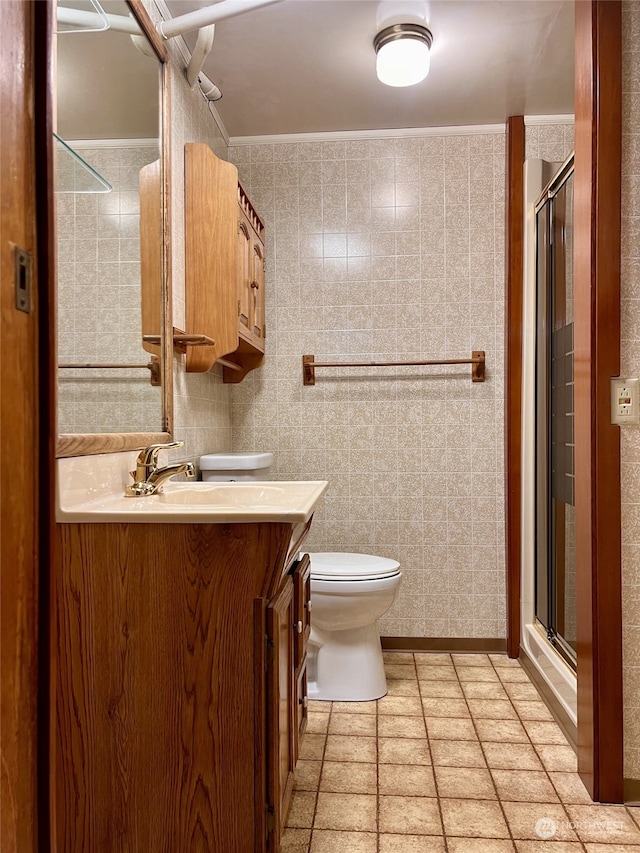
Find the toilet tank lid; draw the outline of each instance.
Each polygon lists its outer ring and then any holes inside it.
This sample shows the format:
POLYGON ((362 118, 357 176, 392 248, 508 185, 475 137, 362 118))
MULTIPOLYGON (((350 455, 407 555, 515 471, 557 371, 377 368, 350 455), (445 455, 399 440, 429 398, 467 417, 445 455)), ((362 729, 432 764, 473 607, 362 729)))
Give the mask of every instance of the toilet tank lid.
POLYGON ((200 468, 204 470, 250 470, 266 468, 272 465, 273 461, 273 453, 269 452, 230 452, 226 453, 217 453, 202 455, 200 458, 200 468))
POLYGON ((391 559, 369 554, 337 552, 309 553, 311 564, 311 577, 315 579, 340 579, 349 580, 383 578, 398 574, 400 566, 399 562, 391 559))

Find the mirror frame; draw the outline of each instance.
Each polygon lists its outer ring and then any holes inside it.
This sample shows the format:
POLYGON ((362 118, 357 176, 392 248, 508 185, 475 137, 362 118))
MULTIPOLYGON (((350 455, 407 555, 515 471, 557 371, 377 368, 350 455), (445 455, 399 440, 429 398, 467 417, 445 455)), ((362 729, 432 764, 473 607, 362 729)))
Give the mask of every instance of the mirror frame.
MULTIPOLYGON (((57 434, 57 365, 55 372, 56 457, 64 457, 118 452, 139 449, 153 443, 163 443, 171 440, 173 433, 173 348, 171 271, 170 166, 171 161, 170 138, 170 63, 168 51, 141 0, 126 0, 128 6, 155 51, 160 64, 159 101, 159 113, 162 122, 160 135, 162 170, 163 257, 162 296, 161 302, 163 311, 161 352, 160 356, 162 383, 162 413, 161 430, 157 432, 74 434, 57 434)), ((50 107, 55 115, 55 87, 51 85, 49 95, 50 107)), ((55 350, 57 354, 57 320, 55 326, 55 350)), ((53 240, 55 255, 57 259, 57 241, 53 240)), ((57 294, 57 270, 55 276, 55 291, 57 294)), ((53 149, 53 137, 49 143, 53 149)), ((53 219, 55 231, 55 215, 53 219)))

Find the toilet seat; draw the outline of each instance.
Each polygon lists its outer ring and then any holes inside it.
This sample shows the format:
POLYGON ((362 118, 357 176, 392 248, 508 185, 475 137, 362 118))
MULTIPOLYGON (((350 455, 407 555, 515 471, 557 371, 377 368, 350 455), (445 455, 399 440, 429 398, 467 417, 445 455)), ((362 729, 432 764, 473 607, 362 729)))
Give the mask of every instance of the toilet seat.
POLYGON ((309 553, 311 564, 311 581, 358 582, 393 578, 400 575, 400 565, 397 561, 379 556, 356 553, 335 552, 309 553))

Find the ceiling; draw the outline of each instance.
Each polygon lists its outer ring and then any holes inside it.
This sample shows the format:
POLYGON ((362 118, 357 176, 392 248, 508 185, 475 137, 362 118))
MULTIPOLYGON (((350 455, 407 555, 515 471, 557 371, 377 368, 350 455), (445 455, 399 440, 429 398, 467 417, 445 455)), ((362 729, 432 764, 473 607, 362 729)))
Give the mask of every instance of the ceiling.
MULTIPOLYGON (((224 94, 216 106, 230 137, 280 134, 502 123, 511 115, 549 115, 573 113, 573 0, 432 0, 420 3, 397 0, 286 0, 216 23, 214 46, 203 70, 224 94), (403 89, 387 87, 376 79, 373 39, 379 28, 403 19, 414 20, 416 7, 424 11, 433 36, 430 74, 421 84, 403 89), (413 16, 398 14, 407 7, 413 16)), ((207 0, 166 0, 174 17, 212 3, 207 0)), ((189 32, 184 38, 192 49, 197 35, 189 32)))

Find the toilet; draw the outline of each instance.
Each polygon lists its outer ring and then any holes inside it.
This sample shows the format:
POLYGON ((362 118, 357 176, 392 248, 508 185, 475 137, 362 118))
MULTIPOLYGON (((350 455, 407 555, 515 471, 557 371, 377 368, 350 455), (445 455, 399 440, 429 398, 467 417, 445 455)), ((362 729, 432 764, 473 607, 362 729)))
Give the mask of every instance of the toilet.
MULTIPOLYGON (((309 640, 307 664, 308 699, 336 701, 372 701, 386 695, 387 687, 377 622, 391 607, 397 594, 402 576, 399 562, 383 557, 359 553, 325 552, 311 554, 311 632, 309 640)), ((200 457, 200 473, 203 481, 265 481, 273 461, 273 453, 232 452, 207 454, 200 457)))
POLYGON ((376 621, 387 612, 395 600, 402 577, 399 563, 391 559, 360 553, 326 552, 310 554, 311 566, 311 633, 309 641, 307 671, 309 699, 337 701, 369 701, 381 698, 387 691, 381 645, 376 621))

